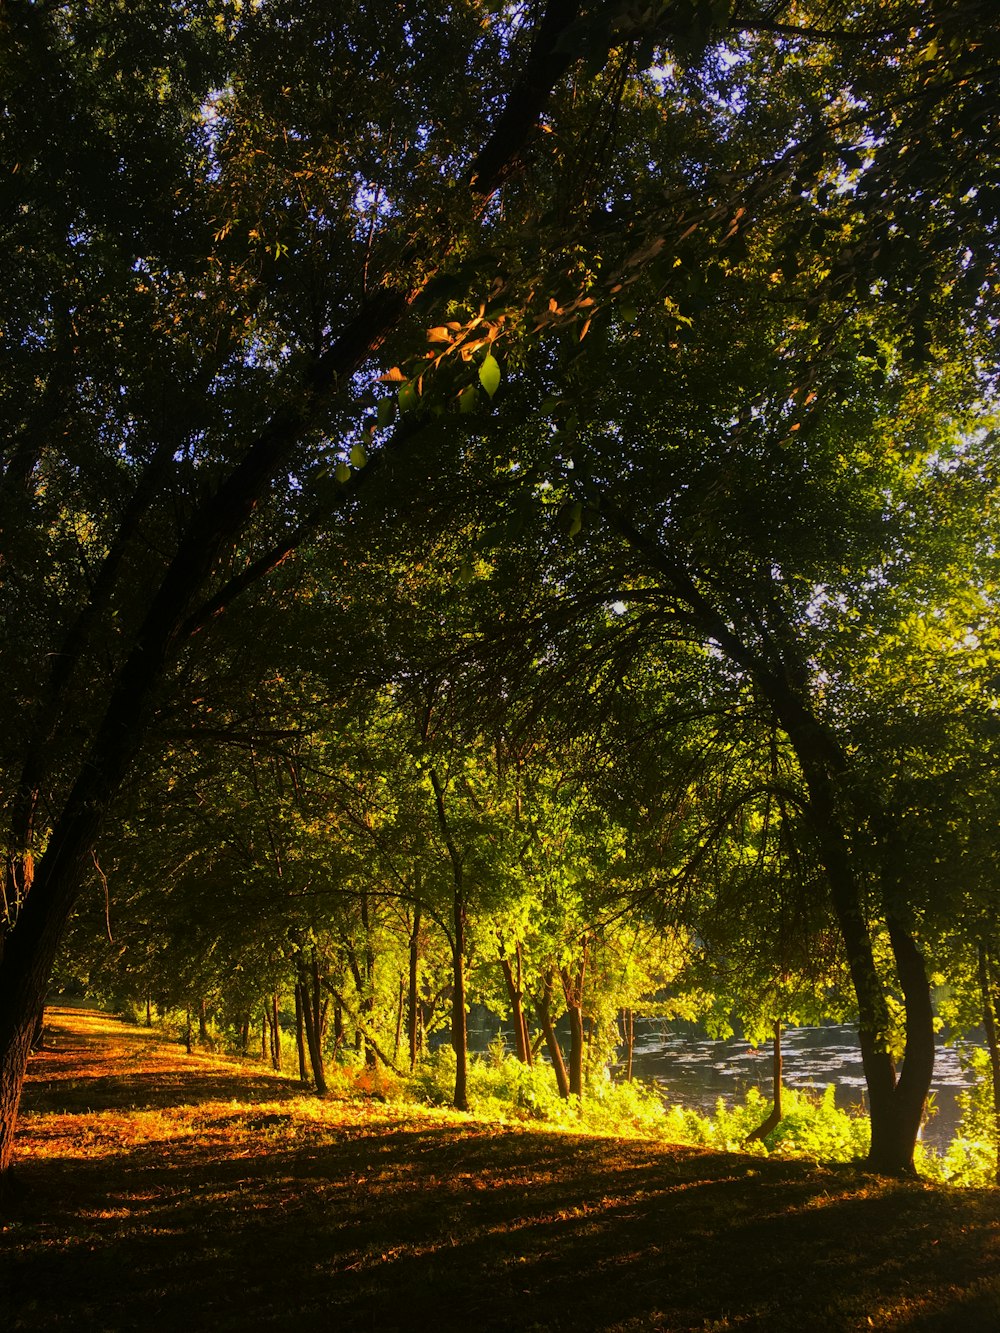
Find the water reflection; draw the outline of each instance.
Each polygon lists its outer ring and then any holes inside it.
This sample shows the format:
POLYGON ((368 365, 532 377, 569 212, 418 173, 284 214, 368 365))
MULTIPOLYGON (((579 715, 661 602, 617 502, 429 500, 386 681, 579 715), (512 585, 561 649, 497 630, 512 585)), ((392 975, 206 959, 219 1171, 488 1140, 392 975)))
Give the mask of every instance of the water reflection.
MULTIPOLYGON (((749 1088, 758 1087, 766 1097, 770 1097, 771 1049, 769 1044, 756 1049, 739 1037, 720 1042, 678 1032, 662 1020, 636 1018, 633 1076, 658 1083, 669 1101, 704 1112, 713 1111, 718 1097, 739 1101, 749 1088)), ((787 1087, 821 1090, 833 1083, 837 1105, 846 1109, 865 1105, 865 1083, 855 1029, 845 1024, 814 1028, 789 1029, 783 1034, 784 1082, 787 1087)), ((923 1139, 942 1150, 955 1134, 960 1116, 955 1096, 971 1081, 959 1062, 962 1051, 978 1043, 966 1040, 946 1046, 941 1039, 937 1045, 933 1091, 937 1113, 925 1124, 923 1139)))

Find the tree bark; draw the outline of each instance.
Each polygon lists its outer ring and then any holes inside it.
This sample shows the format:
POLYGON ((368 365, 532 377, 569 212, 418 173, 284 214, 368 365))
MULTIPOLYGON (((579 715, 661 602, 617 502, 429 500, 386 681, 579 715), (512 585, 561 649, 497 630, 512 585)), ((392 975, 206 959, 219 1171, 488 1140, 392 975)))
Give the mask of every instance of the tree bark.
POLYGON ((453 901, 453 987, 452 1010, 452 1043, 456 1059, 456 1071, 453 1104, 456 1110, 468 1111, 468 1044, 465 973, 465 942, 466 910, 462 895, 456 886, 453 901))
POLYGON ((299 988, 305 1033, 316 1091, 319 1096, 324 1096, 328 1090, 322 1044, 322 1015, 318 961, 314 957, 311 971, 302 965, 299 975, 299 988))
POLYGON ((438 823, 452 869, 452 970, 453 974, 452 999, 452 1044, 456 1059, 456 1069, 453 1105, 457 1110, 468 1111, 468 1049, 465 971, 465 938, 467 907, 465 893, 464 860, 451 834, 445 802, 445 788, 434 768, 428 771, 434 795, 438 823))
POLYGON ((420 906, 415 905, 409 940, 408 1018, 409 1066, 411 1071, 415 1068, 419 1052, 420 1034, 419 965, 419 937, 421 917, 420 906))
POLYGON ((406 996, 406 979, 403 973, 399 973, 396 1026, 395 1026, 393 1060, 398 1063, 403 1029, 404 1012, 406 996))
POLYGON ((582 954, 576 977, 572 978, 567 968, 561 968, 561 976, 570 1022, 570 1046, 569 1093, 582 1098, 584 1090, 584 1045, 583 996, 588 955, 588 939, 583 939, 582 954))
POLYGON ((633 1067, 635 1036, 634 1015, 633 1008, 624 1008, 622 1012, 622 1020, 623 1038, 626 1051, 626 1067, 625 1074, 626 1082, 632 1083, 633 1079, 633 1067))
POLYGON ((783 1067, 781 1037, 782 1039, 782 1026, 780 1021, 775 1020, 773 1030, 772 1083, 772 1109, 766 1119, 748 1135, 744 1142, 748 1143, 758 1140, 763 1141, 776 1128, 783 1118, 782 1105, 782 1089, 783 1067))
POLYGON ((344 937, 344 951, 357 996, 357 1026, 355 1036, 355 1049, 364 1053, 364 1063, 367 1068, 373 1068, 378 1064, 373 1040, 374 998, 371 989, 374 966, 373 956, 366 944, 363 970, 356 950, 350 940, 344 937))
POLYGON ((990 1062, 994 1116, 994 1146, 995 1150, 994 1181, 1000 1187, 1000 1034, 998 1030, 998 1008, 996 991, 992 976, 991 960, 988 948, 984 941, 980 941, 978 947, 978 972, 984 1025, 990 1062))
POLYGON ((570 1094, 570 1083, 563 1055, 553 1023, 551 1005, 554 988, 554 969, 549 967, 543 975, 541 992, 536 1002, 536 1006, 539 1022, 556 1079, 558 1091, 561 1098, 568 1098, 570 1094))
POLYGON ((523 1001, 523 988, 521 946, 517 945, 517 973, 513 968, 509 959, 503 953, 499 959, 506 986, 511 1010, 517 1057, 524 1065, 532 1066, 532 1053, 523 1001))
POLYGON ((275 991, 270 998, 271 1059, 273 1069, 278 1073, 281 1069, 281 1042, 278 1003, 278 995, 275 991))
POLYGON ((309 1081, 306 1059, 302 986, 300 981, 296 983, 294 994, 295 1002, 296 1041, 298 1060, 300 1084, 307 1085, 309 1081))
POLYGON ((372 943, 372 925, 368 892, 362 890, 360 897, 360 909, 362 928, 364 933, 362 957, 364 966, 362 970, 355 961, 354 967, 359 994, 358 1009, 363 1035, 364 1062, 367 1069, 377 1068, 378 1058, 370 1035, 374 1032, 375 1010, 375 955, 372 943))

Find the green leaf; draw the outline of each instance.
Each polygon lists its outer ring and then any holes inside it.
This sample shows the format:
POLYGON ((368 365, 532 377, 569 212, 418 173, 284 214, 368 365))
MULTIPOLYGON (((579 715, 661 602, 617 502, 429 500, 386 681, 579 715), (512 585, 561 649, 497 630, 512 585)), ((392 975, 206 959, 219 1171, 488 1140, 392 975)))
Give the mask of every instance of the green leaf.
POLYGON ((377 409, 377 428, 382 429, 388 427, 391 423, 395 414, 395 405, 394 400, 390 397, 384 397, 378 400, 377 409))
POLYGON ((411 381, 402 385, 398 392, 398 399, 400 410, 404 412, 410 411, 416 408, 418 401, 418 396, 416 386, 411 381))
POLYGON ((366 464, 368 460, 367 452, 362 444, 356 443, 352 448, 350 452, 350 462, 352 466, 357 469, 363 468, 366 464))
POLYGON ((459 398, 459 410, 461 414, 467 414, 473 412, 478 404, 479 394, 477 388, 473 385, 469 385, 462 392, 459 398))
POLYGON ((337 481, 343 483, 347 482, 351 476, 351 470, 349 466, 346 462, 342 461, 337 464, 334 474, 337 481))
POLYGON ((479 380, 491 400, 498 388, 501 380, 501 372, 499 364, 492 354, 488 354, 479 368, 479 380))

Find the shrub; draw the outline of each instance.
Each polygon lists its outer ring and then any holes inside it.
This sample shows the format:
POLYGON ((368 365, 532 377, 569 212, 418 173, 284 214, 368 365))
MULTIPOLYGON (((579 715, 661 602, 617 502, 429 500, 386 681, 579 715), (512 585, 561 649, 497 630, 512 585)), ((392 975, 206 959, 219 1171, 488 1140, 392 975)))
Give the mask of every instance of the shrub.
MULTIPOLYGON (((784 1119, 765 1141, 747 1144, 748 1135, 766 1118, 770 1104, 757 1089, 750 1089, 741 1105, 729 1106, 720 1098, 713 1117, 677 1105, 667 1106, 659 1089, 640 1082, 614 1083, 607 1079, 590 1080, 583 1098, 560 1099, 551 1067, 543 1062, 528 1067, 505 1051, 502 1040, 497 1038, 484 1057, 474 1057, 469 1064, 468 1091, 470 1103, 478 1115, 498 1121, 530 1121, 625 1136, 638 1134, 671 1142, 723 1150, 802 1157, 826 1161, 847 1161, 865 1155, 868 1145, 868 1119, 835 1107, 832 1085, 821 1095, 787 1089, 783 1095, 784 1119)), ((450 1046, 442 1046, 423 1061, 410 1084, 421 1100, 444 1106, 452 1099, 456 1060, 450 1046)))
POLYGON ((957 1186, 985 1187, 996 1184, 997 1142, 989 1052, 976 1048, 961 1057, 961 1063, 973 1076, 973 1083, 957 1097, 961 1115, 958 1132, 943 1154, 919 1143, 916 1158, 917 1169, 930 1179, 957 1186))

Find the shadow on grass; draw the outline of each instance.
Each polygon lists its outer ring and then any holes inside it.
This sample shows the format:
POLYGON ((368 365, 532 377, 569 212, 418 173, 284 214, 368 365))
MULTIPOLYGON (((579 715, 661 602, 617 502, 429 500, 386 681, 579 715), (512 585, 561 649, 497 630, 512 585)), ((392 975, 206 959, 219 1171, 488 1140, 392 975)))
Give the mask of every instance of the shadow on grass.
POLYGON ((25 1190, 0 1263, 0 1290, 9 1293, 6 1327, 14 1331, 92 1328, 120 1330, 487 1330, 850 1330, 882 1327, 924 1333, 995 1333, 1000 1326, 1000 1206, 992 1193, 962 1194, 868 1180, 853 1173, 627 1142, 499 1131, 482 1126, 411 1129, 372 1124, 333 1129, 248 1111, 239 1135, 221 1143, 172 1143, 168 1158, 148 1147, 102 1162, 27 1161, 19 1169, 25 1190))

